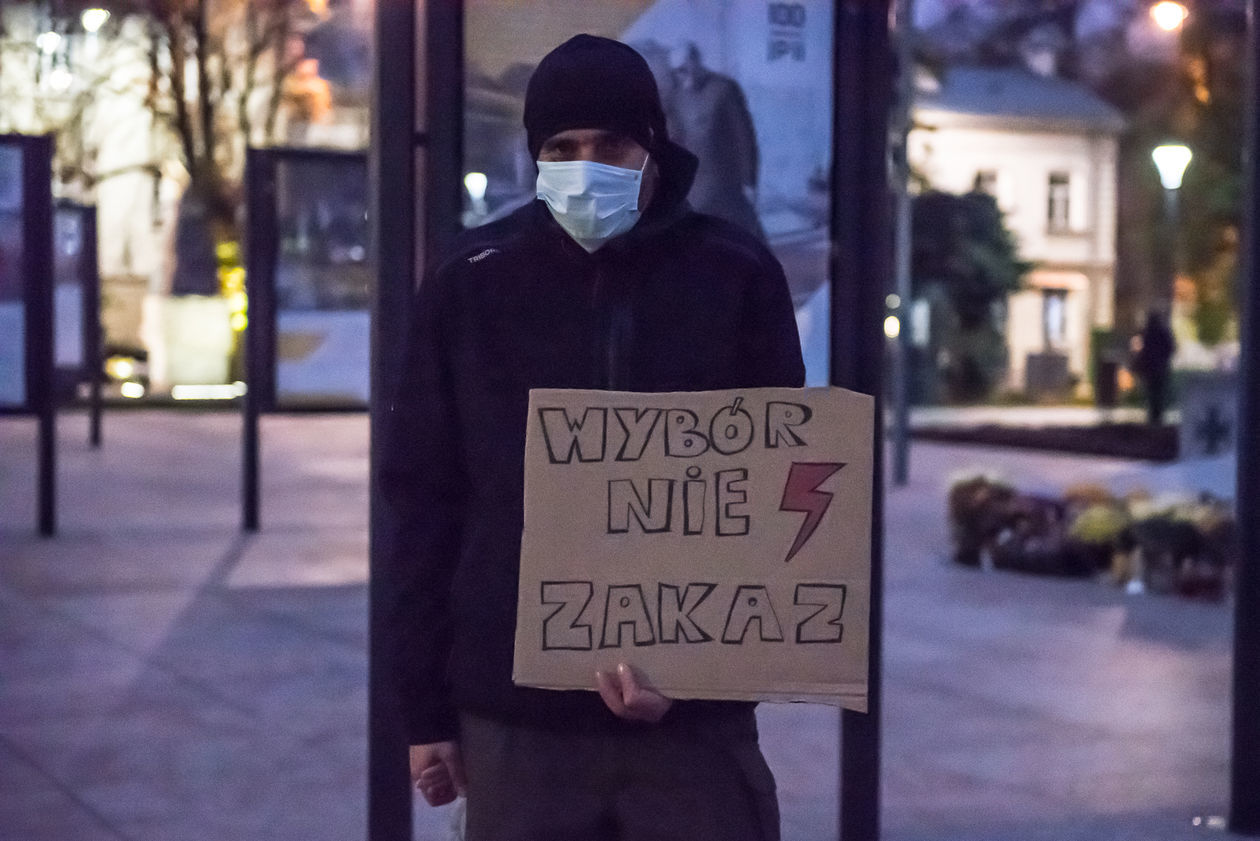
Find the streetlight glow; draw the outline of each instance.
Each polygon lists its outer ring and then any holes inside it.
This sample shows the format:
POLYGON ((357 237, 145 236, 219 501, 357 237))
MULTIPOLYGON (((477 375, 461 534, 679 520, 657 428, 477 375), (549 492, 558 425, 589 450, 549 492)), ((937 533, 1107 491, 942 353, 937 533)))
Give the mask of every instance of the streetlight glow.
POLYGON ((899 336, 901 327, 900 320, 896 315, 890 315, 885 318, 883 325, 885 336, 890 339, 894 339, 899 336))
POLYGON ((1171 0, 1163 0, 1150 7, 1150 15, 1156 26, 1167 32, 1172 32, 1178 30, 1189 16, 1189 11, 1182 3, 1171 0))
POLYGON ((53 91, 59 93, 63 93, 67 91, 73 86, 74 78, 73 73, 67 68, 63 66, 58 66, 51 71, 48 77, 49 84, 53 91))
POLYGON ((1183 144, 1164 144, 1152 150, 1152 158, 1159 172, 1162 185, 1165 189, 1174 190, 1180 188, 1184 173, 1193 156, 1191 150, 1183 144))
POLYGON ((109 19, 111 15, 108 10, 101 8, 90 8, 83 11, 80 18, 80 22, 84 30, 89 33, 95 33, 99 31, 109 19))
POLYGON ((62 39, 59 33, 50 30, 42 33, 36 37, 35 42, 38 49, 45 54, 53 54, 58 48, 62 39))
POLYGON ((468 172, 464 178, 464 185, 469 194, 471 199, 475 202, 480 202, 484 200, 488 184, 488 178, 484 173, 476 172, 468 172))

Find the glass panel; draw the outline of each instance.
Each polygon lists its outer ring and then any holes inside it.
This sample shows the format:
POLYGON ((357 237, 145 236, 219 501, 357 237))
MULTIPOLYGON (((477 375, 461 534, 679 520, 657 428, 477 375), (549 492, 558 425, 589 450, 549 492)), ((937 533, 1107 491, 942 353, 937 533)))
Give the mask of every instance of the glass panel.
POLYGON ((25 362, 25 283, 22 274, 23 246, 22 205, 22 179, 23 165, 21 148, 15 145, 2 145, 0 149, 0 406, 23 407, 26 401, 25 362))
POLYGON ((360 156, 281 159, 277 167, 277 219, 279 246, 276 270, 276 366, 277 402, 283 406, 312 405, 363 405, 369 398, 370 306, 371 268, 368 262, 367 191, 366 161, 360 156))
POLYGON ((290 146, 360 150, 368 145, 370 113, 372 58, 372 0, 306 0, 310 14, 301 36, 300 55, 291 56, 292 70, 285 83, 286 100, 289 107, 283 143, 290 146))
POLYGON ((84 315, 83 308, 85 275, 82 263, 84 246, 83 237, 84 221, 82 208, 65 206, 57 208, 54 218, 54 351, 55 365, 59 368, 81 369, 84 364, 84 315))
POLYGON ((668 114, 670 135, 701 157, 700 169, 689 199, 697 209, 733 220, 763 238, 783 263, 796 307, 809 384, 822 386, 828 380, 829 331, 828 237, 832 96, 831 63, 832 4, 823 0, 787 3, 696 3, 683 0, 567 0, 560 2, 509 0, 468 0, 466 7, 465 226, 473 227, 501 217, 534 198, 535 169, 527 151, 521 120, 524 90, 537 61, 561 41, 581 32, 611 36, 637 47, 654 71, 668 114))
MULTIPOLYGON (((683 0, 466 0, 465 226, 472 227, 501 218, 534 198, 535 167, 528 153, 521 123, 524 91, 536 63, 563 40, 582 32, 613 37, 639 49, 654 72, 667 110, 670 135, 701 157, 700 171, 689 198, 697 209, 734 220, 764 240, 783 263, 796 307, 809 384, 822 386, 828 382, 829 334, 829 178, 831 159, 833 4, 827 1, 706 3, 683 0)), ((786 788, 780 793, 784 827, 821 827, 820 837, 835 836, 838 760, 835 750, 818 750, 818 744, 838 745, 838 711, 823 706, 762 704, 759 711, 767 760, 786 788)))

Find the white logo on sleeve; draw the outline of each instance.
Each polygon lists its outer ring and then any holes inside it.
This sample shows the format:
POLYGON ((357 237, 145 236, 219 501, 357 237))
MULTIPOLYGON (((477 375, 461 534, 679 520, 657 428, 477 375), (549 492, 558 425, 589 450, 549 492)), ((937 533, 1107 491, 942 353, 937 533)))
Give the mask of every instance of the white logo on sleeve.
POLYGON ((499 253, 499 249, 495 248, 488 248, 475 255, 466 259, 468 263, 473 264, 478 263, 492 254, 499 253))

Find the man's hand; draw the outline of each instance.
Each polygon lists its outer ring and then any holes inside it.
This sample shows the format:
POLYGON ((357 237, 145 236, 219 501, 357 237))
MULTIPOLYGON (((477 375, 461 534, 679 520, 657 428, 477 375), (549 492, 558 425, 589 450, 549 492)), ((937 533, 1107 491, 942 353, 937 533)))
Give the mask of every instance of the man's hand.
POLYGON ((612 712, 623 719, 653 723, 659 722, 672 706, 673 701, 652 689, 641 686, 634 671, 629 665, 621 663, 615 673, 596 671, 596 682, 601 698, 612 712))
POLYGON ((448 741, 421 745, 411 745, 410 750, 410 767, 412 781, 430 806, 440 806, 450 803, 459 795, 463 795, 467 786, 458 742, 448 741))

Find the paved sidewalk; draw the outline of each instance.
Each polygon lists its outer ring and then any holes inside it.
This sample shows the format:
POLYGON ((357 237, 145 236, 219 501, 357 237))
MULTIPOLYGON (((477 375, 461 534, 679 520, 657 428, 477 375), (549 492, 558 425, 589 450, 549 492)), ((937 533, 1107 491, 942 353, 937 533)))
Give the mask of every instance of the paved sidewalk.
MULTIPOLYGON (((86 447, 86 418, 72 414, 61 419, 61 533, 51 541, 34 537, 34 422, 0 418, 0 836, 17 841, 218 841, 351 841, 365 836, 367 423, 360 415, 263 418, 263 532, 247 538, 239 534, 239 418, 233 414, 142 410, 108 413, 102 450, 86 447)), ((888 493, 884 791, 884 837, 893 841, 1101 841, 1230 838, 1192 823, 1226 810, 1230 606, 1156 597, 1134 598, 1099 584, 977 572, 948 564, 943 498, 950 474, 970 466, 999 471, 1020 486, 1055 487, 1082 480, 1219 490, 1233 468, 1227 463, 1150 468, 1131 462, 915 443, 910 484, 888 493)), ((779 779, 786 841, 835 839, 837 714, 825 707, 764 705, 761 716, 767 753, 779 779)), ((418 808, 417 839, 447 838, 446 811, 418 808)))

